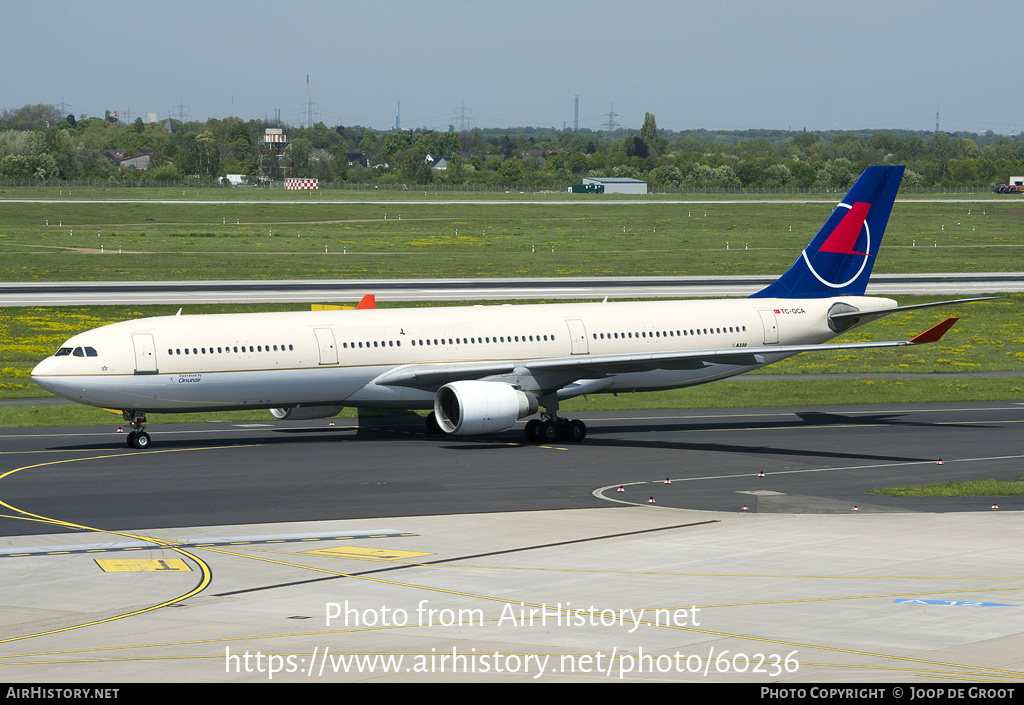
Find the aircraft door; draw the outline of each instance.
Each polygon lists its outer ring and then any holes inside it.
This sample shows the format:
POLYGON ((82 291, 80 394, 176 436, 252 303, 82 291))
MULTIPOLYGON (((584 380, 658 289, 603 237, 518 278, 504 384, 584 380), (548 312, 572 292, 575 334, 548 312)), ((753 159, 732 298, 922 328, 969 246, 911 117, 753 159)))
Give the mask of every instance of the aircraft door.
POLYGON ((336 344, 332 329, 328 328, 316 328, 314 331, 319 347, 320 365, 330 365, 339 363, 338 353, 336 344))
POLYGON ((132 337, 136 360, 134 375, 152 374, 158 374, 157 364, 155 354, 155 346, 152 334, 132 334, 132 337))
POLYGON ((589 354, 589 346, 585 327, 581 319, 566 319, 566 323, 568 327, 571 341, 571 354, 576 355, 584 355, 589 354))
POLYGON ((757 310, 761 318, 764 330, 764 344, 775 344, 779 343, 779 332, 776 317, 774 311, 769 309, 757 310))

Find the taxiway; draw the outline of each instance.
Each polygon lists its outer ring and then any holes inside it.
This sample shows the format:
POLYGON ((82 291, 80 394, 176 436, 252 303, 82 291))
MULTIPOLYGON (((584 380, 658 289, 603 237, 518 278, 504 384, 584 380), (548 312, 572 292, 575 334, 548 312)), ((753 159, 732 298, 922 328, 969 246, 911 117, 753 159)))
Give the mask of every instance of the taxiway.
POLYGON ((1014 614, 1023 607, 1024 568, 1014 559, 1023 500, 982 498, 907 500, 867 494, 873 488, 951 479, 1020 479, 1022 404, 982 403, 582 414, 592 432, 580 445, 527 446, 515 432, 470 440, 428 437, 414 417, 257 424, 155 425, 153 451, 131 451, 111 429, 6 429, 0 432, 0 556, 6 581, 0 605, 0 668, 9 681, 368 681, 689 680, 707 682, 908 681, 941 678, 1019 681, 1024 672, 1024 632, 1014 614))

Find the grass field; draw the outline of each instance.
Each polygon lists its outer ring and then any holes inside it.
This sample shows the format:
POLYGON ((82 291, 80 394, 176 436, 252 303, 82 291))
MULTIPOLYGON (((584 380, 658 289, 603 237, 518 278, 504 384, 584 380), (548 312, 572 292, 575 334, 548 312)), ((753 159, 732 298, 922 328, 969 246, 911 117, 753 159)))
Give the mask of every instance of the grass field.
MULTIPOLYGON (((929 373, 982 372, 1024 369, 1024 326, 1018 313, 1024 301, 1024 294, 1011 294, 1000 300, 908 312, 894 315, 855 330, 836 340, 859 342, 875 340, 906 340, 949 316, 961 316, 961 321, 938 343, 912 348, 812 353, 797 355, 753 374, 764 375, 821 373, 929 373)), ((52 353, 69 337, 89 329, 123 320, 176 313, 178 306, 95 306, 91 307, 11 308, 0 310, 0 346, 4 351, 0 377, 0 398, 20 398, 48 396, 31 381, 29 374, 33 366, 52 353)), ((188 312, 196 314, 268 311, 308 310, 308 305, 225 305, 188 305, 188 312)), ((420 302, 415 304, 381 303, 380 308, 455 305, 451 303, 420 302)), ((932 297, 900 297, 900 304, 908 305, 936 299, 932 297)), ((502 302, 475 302, 499 306, 502 302)))
POLYGON ((962 496, 1024 496, 1024 478, 1018 481, 1000 481, 992 479, 979 481, 949 482, 903 487, 893 487, 872 491, 870 493, 898 497, 939 497, 962 496))
MULTIPOLYGON (((832 203, 722 203, 693 205, 596 201, 582 197, 569 205, 543 202, 566 194, 544 194, 531 203, 382 204, 293 202, 309 193, 217 190, 196 191, 205 198, 232 196, 236 204, 84 203, 74 199, 172 197, 173 191, 144 189, 78 190, 71 198, 55 189, 0 189, 0 199, 55 197, 58 203, 22 203, 0 200, 0 280, 21 282, 34 281, 249 279, 774 274, 784 271, 831 211, 832 203), (257 204, 252 199, 271 195, 277 201, 257 204)), ((952 314, 963 318, 941 343, 912 349, 800 355, 742 379, 659 394, 593 397, 570 402, 579 408, 602 409, 785 405, 846 401, 852 403, 1003 399, 1020 399, 1024 381, 1013 378, 953 378, 886 380, 818 380, 793 378, 804 373, 953 373, 1024 369, 1024 340, 1019 311, 1024 295, 1009 295, 1005 300, 899 314, 855 331, 843 338, 856 341, 906 339, 952 314)), ((875 270, 884 272, 1019 271, 1024 240, 1024 202, 993 199, 988 203, 897 203, 875 270)), ((0 398, 47 396, 29 379, 29 370, 74 333, 118 320, 175 313, 177 306, 19 308, 0 310, 0 398)), ((80 407, 3 408, 0 425, 48 423, 59 416, 75 423, 110 423, 109 414, 80 407)), ((195 306, 190 313, 284 310, 307 310, 307 306, 195 306)), ((362 198, 365 192, 323 191, 316 196, 362 198)), ((900 304, 918 303, 938 297, 901 297, 900 304)), ((202 418, 230 418, 212 413, 202 418)))
MULTIPOLYGON (((724 203, 692 205, 581 200, 572 204, 506 203, 403 204, 251 202, 221 204, 103 203, 18 203, 0 200, 0 279, 6 281, 365 278, 516 277, 775 274, 784 271, 828 216, 833 203, 724 203)), ((1024 251, 1024 202, 995 201, 990 204, 947 203, 897 203, 874 271, 891 273, 1017 271, 1024 251)))
MULTIPOLYGON (((596 201, 611 202, 627 200, 709 202, 741 199, 772 200, 819 200, 834 204, 836 193, 818 189, 805 192, 785 191, 781 189, 694 189, 683 192, 666 192, 655 186, 650 186, 650 193, 642 196, 619 194, 571 194, 564 190, 550 190, 531 188, 480 189, 466 190, 458 187, 438 184, 425 190, 399 185, 378 185, 372 188, 356 185, 334 188, 325 182, 318 190, 291 191, 282 188, 270 189, 240 189, 224 187, 145 187, 130 185, 88 186, 0 186, 0 199, 121 200, 232 201, 241 202, 263 200, 286 201, 422 201, 439 202, 452 200, 561 202, 566 201, 596 201)), ((1002 202, 1023 200, 1017 195, 996 194, 989 188, 971 191, 948 191, 941 188, 901 188, 901 200, 964 200, 1002 202)))
MULTIPOLYGON (((1021 369, 1024 364, 1024 330, 1015 312, 1024 301, 1024 295, 1009 295, 1002 300, 963 305, 947 311, 940 308, 898 314, 851 332, 842 340, 905 340, 950 315, 961 315, 961 321, 939 343, 908 349, 887 349, 799 355, 740 378, 692 388, 662 392, 621 396, 599 395, 566 403, 566 411, 659 408, 712 408, 754 406, 796 406, 829 403, 909 403, 1019 399, 1024 397, 1024 377, 976 378, 961 377, 861 379, 806 379, 802 374, 845 373, 868 375, 875 373, 963 373, 1021 369)), ((0 344, 5 352, 0 375, 0 398, 30 398, 51 396, 30 381, 31 368, 73 334, 120 320, 157 315, 171 315, 178 309, 173 306, 17 308, 0 310, 0 344)), ((0 426, 111 424, 118 420, 106 412, 77 406, 0 407, 0 426)), ((309 310, 303 305, 197 305, 188 307, 191 313, 250 312, 272 310, 309 310)), ((164 416, 164 421, 209 420, 267 420, 267 411, 164 416)), ((902 304, 922 303, 929 297, 902 297, 902 304)), ((427 307, 432 303, 407 304, 427 307)))

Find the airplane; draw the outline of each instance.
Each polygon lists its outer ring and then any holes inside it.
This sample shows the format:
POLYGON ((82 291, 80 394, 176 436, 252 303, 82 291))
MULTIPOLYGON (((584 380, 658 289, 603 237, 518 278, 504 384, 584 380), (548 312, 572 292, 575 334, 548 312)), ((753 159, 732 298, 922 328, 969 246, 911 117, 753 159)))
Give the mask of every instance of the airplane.
POLYGON ((732 377, 803 352, 910 346, 938 341, 958 319, 950 318, 909 340, 830 344, 833 337, 894 312, 980 300, 976 298, 899 307, 895 300, 863 295, 904 173, 903 166, 874 166, 863 173, 789 269, 771 285, 744 299, 580 303, 380 309, 201 315, 151 317, 111 324, 73 336, 31 372, 40 387, 69 400, 120 412, 131 429, 126 443, 137 450, 151 447, 145 414, 268 408, 277 419, 302 420, 334 416, 344 407, 375 409, 429 409, 427 429, 453 436, 497 433, 511 428, 521 419, 538 414, 524 426, 528 441, 584 440, 586 424, 558 416, 560 401, 586 394, 636 392, 680 388, 732 377))

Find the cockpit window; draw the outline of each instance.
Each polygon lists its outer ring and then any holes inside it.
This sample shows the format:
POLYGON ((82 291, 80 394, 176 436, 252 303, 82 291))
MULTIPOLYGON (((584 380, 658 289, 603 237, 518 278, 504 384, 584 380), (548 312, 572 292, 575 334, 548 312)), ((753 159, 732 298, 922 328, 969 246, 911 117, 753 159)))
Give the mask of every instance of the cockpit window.
POLYGON ((98 355, 97 351, 93 348, 88 346, 84 348, 87 357, 97 357, 98 355))
POLYGON ((73 356, 78 357, 84 357, 85 355, 84 351, 82 347, 76 347, 73 352, 73 356))
POLYGON ((61 347, 53 356, 66 356, 71 354, 73 349, 69 347, 61 347))

